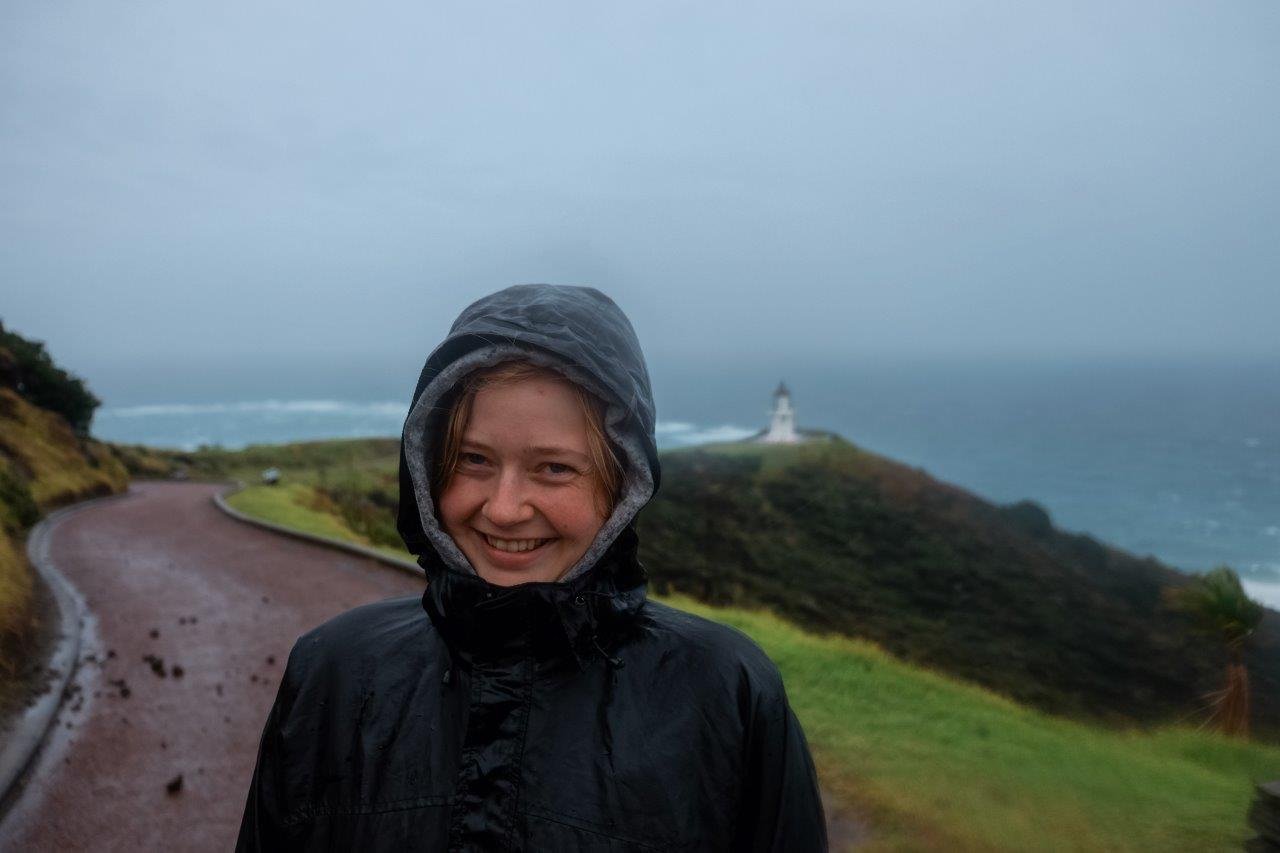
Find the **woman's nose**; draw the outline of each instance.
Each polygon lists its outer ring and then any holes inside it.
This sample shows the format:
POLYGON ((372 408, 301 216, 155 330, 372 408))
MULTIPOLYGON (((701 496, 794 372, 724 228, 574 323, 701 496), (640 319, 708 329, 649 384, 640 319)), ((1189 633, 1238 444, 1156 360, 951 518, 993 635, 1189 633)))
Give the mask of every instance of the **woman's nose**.
POLYGON ((483 513, 486 519, 496 526, 509 527, 532 519, 534 512, 533 508, 526 499, 522 482, 517 474, 503 473, 496 481, 493 492, 489 496, 483 508, 483 513))

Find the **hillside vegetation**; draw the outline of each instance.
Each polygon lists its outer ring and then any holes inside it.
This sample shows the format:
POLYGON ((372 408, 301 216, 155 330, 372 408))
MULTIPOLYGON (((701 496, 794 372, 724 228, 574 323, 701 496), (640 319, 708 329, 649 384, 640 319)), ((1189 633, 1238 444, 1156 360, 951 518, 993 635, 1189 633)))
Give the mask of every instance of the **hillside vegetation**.
POLYGON ((47 510, 87 498, 126 490, 129 472, 110 447, 83 434, 97 402, 78 379, 57 368, 39 343, 28 341, 0 326, 0 716, 17 708, 28 682, 37 677, 32 667, 38 661, 35 646, 43 628, 34 578, 25 556, 24 535, 47 510))
MULTIPOLYGON (((1202 695, 1219 687, 1227 653, 1196 635, 1186 616, 1163 605, 1162 589, 1187 584, 1192 578, 1150 559, 1140 559, 1088 537, 1056 530, 1044 510, 1029 502, 1002 507, 844 441, 795 446, 726 445, 664 454, 662 495, 643 513, 639 524, 646 563, 658 589, 682 591, 710 603, 761 605, 812 629, 872 639, 903 659, 952 673, 1043 709, 1082 718, 1155 722, 1197 717, 1202 695)), ((1247 654, 1257 731, 1280 736, 1280 613, 1268 610, 1247 654)))

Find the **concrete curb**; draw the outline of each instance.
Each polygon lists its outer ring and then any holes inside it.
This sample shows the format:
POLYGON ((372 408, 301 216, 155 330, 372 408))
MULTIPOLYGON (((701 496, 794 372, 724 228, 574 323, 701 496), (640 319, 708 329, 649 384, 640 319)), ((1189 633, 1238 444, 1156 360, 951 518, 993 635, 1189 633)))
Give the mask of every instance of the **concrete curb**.
POLYGON ((54 528, 68 517, 87 508, 133 496, 133 491, 88 500, 56 510, 38 522, 28 535, 26 550, 29 562, 49 588, 55 599, 59 621, 59 637, 45 666, 58 673, 50 683, 49 689, 24 711, 0 746, 0 820, 7 811, 20 779, 32 764, 62 705, 65 689, 77 669, 81 642, 81 621, 85 611, 82 597, 75 588, 54 566, 49 554, 50 537, 54 528))
POLYGON ((235 482, 222 492, 216 493, 213 497, 213 502, 217 508, 235 520, 304 541, 339 550, 377 561, 395 569, 408 572, 421 579, 425 579, 424 570, 415 562, 395 558, 368 547, 334 538, 313 534, 250 516, 235 509, 227 503, 226 498, 245 488, 244 482, 235 482))

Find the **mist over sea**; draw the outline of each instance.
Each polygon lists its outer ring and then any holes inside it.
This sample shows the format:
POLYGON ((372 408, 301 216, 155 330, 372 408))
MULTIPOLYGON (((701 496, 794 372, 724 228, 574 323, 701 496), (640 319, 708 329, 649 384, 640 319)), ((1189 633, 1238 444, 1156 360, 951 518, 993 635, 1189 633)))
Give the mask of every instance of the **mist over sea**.
MULTIPOLYGON (((714 365, 694 361, 651 364, 659 410, 658 440, 662 448, 741 438, 764 426, 778 380, 788 382, 801 426, 835 430, 860 446, 911 465, 1000 503, 1030 498, 1048 509, 1057 525, 1194 572, 1225 562, 1238 571, 1256 597, 1280 608, 1280 363, 1011 362, 1007 360, 945 362, 779 363, 756 360, 714 365)), ((407 407, 409 394, 363 380, 358 368, 332 375, 326 383, 281 380, 272 391, 270 377, 218 377, 205 391, 188 383, 177 394, 158 381, 150 398, 144 376, 98 410, 92 433, 107 440, 189 449, 216 444, 228 447, 323 438, 398 435, 407 407)), ((412 374, 401 384, 411 390, 412 374)))

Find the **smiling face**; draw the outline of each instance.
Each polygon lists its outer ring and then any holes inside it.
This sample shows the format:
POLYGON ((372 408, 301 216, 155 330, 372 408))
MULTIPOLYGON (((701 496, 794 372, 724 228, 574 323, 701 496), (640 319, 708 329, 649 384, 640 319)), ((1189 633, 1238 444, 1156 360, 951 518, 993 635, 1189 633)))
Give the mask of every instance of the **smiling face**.
POLYGON ((437 500, 441 524, 483 579, 501 587, 535 581, 555 581, 584 555, 605 520, 600 499, 601 482, 592 465, 588 423, 575 388, 566 380, 542 373, 513 383, 483 386, 475 394, 461 438, 456 463, 437 500))

